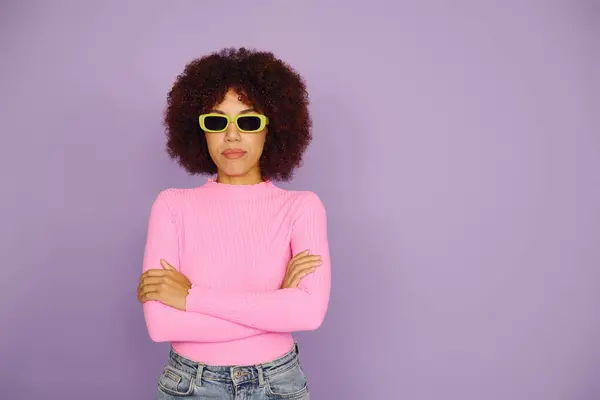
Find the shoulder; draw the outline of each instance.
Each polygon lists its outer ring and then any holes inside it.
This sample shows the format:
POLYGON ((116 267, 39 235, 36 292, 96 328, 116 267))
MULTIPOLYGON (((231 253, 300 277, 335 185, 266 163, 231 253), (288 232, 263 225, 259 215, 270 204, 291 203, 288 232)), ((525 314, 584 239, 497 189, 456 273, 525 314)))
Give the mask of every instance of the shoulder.
POLYGON ((307 212, 321 214, 325 215, 326 211, 325 205, 319 195, 312 191, 304 190, 290 191, 286 191, 291 200, 292 207, 293 213, 297 216, 301 216, 307 212))
POLYGON ((325 208, 324 204, 318 194, 312 191, 301 191, 298 196, 302 204, 308 207, 323 209, 325 208))
POLYGON ((175 213, 175 210, 179 209, 182 203, 192 194, 195 189, 175 188, 167 188, 158 192, 153 201, 152 208, 164 208, 168 209, 171 213, 175 213))
POLYGON ((167 188, 158 192, 155 198, 155 202, 160 201, 158 202, 176 203, 180 201, 185 196, 186 192, 188 192, 192 189, 171 188, 167 188))

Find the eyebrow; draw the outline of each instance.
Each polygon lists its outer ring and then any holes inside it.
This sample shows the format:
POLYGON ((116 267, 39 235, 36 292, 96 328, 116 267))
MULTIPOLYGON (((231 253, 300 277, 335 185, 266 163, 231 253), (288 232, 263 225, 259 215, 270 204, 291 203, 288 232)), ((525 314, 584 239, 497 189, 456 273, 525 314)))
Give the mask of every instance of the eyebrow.
MULTIPOLYGON (((245 109, 239 112, 239 114, 244 114, 252 112, 256 112, 257 111, 253 108, 247 108, 249 109, 245 109)), ((209 112, 221 114, 223 115, 226 115, 226 113, 222 111, 214 109, 209 112)))

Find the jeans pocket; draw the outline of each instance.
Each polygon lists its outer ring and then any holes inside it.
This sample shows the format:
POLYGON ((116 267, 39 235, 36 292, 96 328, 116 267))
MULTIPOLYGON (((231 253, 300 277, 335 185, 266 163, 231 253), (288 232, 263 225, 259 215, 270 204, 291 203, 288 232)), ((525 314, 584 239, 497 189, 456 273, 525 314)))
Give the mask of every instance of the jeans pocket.
POLYGON ((181 397, 190 395, 194 391, 193 378, 189 373, 178 370, 171 366, 167 365, 160 376, 158 382, 158 388, 165 393, 175 396, 181 397))
POLYGON ((307 380, 303 370, 298 361, 296 361, 288 368, 274 374, 265 377, 265 389, 268 395, 281 399, 290 399, 297 400, 305 398, 308 393, 308 389, 307 380))

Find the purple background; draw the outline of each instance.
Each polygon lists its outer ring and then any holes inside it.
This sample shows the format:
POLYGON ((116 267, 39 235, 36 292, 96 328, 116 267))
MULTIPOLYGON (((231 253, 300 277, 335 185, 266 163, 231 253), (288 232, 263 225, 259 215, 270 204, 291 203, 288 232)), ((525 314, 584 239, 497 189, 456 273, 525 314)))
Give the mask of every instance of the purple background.
POLYGON ((328 208, 334 279, 330 311, 320 331, 297 334, 314 399, 580 400, 600 397, 600 122, 598 116, 600 7, 592 1, 395 1, 327 2, 87 1, 4 1, 0 4, 0 165, 2 169, 0 316, 0 398, 5 399, 151 399, 168 347, 149 341, 136 294, 149 207, 161 188, 200 186, 205 178, 187 176, 165 153, 161 119, 167 91, 188 60, 225 46, 248 46, 271 50, 296 67, 306 78, 311 94, 315 139, 294 182, 282 186, 317 191, 328 208))

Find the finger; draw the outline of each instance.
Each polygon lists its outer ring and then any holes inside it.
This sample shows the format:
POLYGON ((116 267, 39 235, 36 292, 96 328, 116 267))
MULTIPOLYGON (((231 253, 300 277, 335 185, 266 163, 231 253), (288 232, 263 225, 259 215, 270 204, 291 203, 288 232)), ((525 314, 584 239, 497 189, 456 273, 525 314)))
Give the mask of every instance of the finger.
POLYGON ((174 280, 167 276, 163 276, 159 277, 146 277, 139 286, 152 285, 154 285, 164 283, 171 284, 169 283, 174 282, 174 280))
POLYGON ((293 287, 297 287, 302 279, 306 276, 312 273, 316 270, 316 266, 312 268, 306 269, 294 275, 291 281, 291 286, 293 287))
POLYGON ((308 256, 300 258, 292 263, 293 266, 300 265, 307 263, 313 262, 314 263, 320 263, 322 260, 321 256, 308 256))
POLYGON ((142 295, 138 298, 140 302, 144 303, 150 301, 159 301, 162 299, 161 298, 157 292, 149 292, 142 295))
POLYGON ((148 277, 161 276, 165 276, 170 273, 169 272, 169 271, 162 269, 149 269, 142 274, 140 278, 140 281, 144 281, 143 280, 148 277))
POLYGON ((292 257, 290 261, 293 261, 301 257, 306 256, 310 254, 310 251, 307 249, 297 254, 293 257, 292 257))
POLYGON ((149 270, 140 276, 139 283, 141 285, 149 279, 152 278, 152 279, 156 278, 161 279, 167 276, 166 271, 164 270, 149 270))
POLYGON ((175 269, 169 269, 165 271, 169 273, 165 276, 167 276, 174 280, 179 281, 177 282, 185 283, 189 282, 189 279, 183 274, 177 270, 175 269))
POLYGON ((140 275, 139 282, 141 283, 145 278, 149 276, 151 270, 148 270, 144 272, 140 275))
POLYGON ((174 268, 175 267, 170 266, 170 268, 166 270, 163 270, 168 273, 164 276, 164 279, 169 279, 174 281, 178 283, 179 285, 187 287, 191 287, 191 283, 187 277, 183 274, 174 268))
POLYGON ((297 268, 290 272, 290 280, 293 281, 313 272, 318 268, 318 265, 313 263, 307 263, 307 264, 301 266, 301 267, 297 268))
POLYGON ((141 276, 148 275, 159 275, 164 274, 168 271, 163 268, 151 268, 153 269, 149 269, 143 272, 141 276))
POLYGON ((168 270, 176 270, 176 268, 169 264, 166 260, 162 259, 161 258, 160 262, 163 267, 164 268, 168 270))
POLYGON ((304 256, 296 258, 294 261, 306 260, 310 259, 311 260, 318 260, 322 258, 320 255, 304 255, 304 256))
POLYGON ((309 269, 315 269, 319 267, 320 265, 319 263, 311 262, 310 263, 306 263, 302 265, 296 267, 288 273, 292 276, 299 273, 301 273, 309 269))
POLYGON ((289 270, 293 269, 297 265, 302 264, 306 262, 312 262, 312 261, 316 262, 321 261, 321 256, 315 255, 305 255, 307 256, 302 256, 295 259, 290 260, 288 263, 287 269, 289 270))
POLYGON ((165 282, 164 281, 154 284, 143 285, 140 289, 140 295, 143 295, 147 293, 156 293, 160 296, 165 296, 171 293, 179 291, 183 288, 178 285, 171 282, 165 282))
POLYGON ((192 287, 184 280, 175 276, 165 275, 167 276, 155 277, 147 277, 139 286, 157 285, 164 291, 179 290, 183 289, 187 291, 192 287))
POLYGON ((288 271, 286 277, 286 281, 291 282, 295 282, 296 285, 303 277, 311 273, 315 272, 318 267, 319 267, 320 263, 316 263, 307 263, 288 271))
POLYGON ((317 260, 315 261, 308 261, 299 263, 294 265, 289 269, 289 273, 292 274, 296 272, 296 271, 300 271, 305 269, 307 268, 318 267, 323 264, 321 263, 323 262, 317 260))
POLYGON ((139 289, 138 294, 138 298, 140 299, 145 296, 146 296, 150 293, 154 293, 159 294, 160 290, 160 285, 144 285, 139 289))
POLYGON ((140 281, 138 285, 137 290, 138 296, 139 296, 145 286, 147 286, 148 279, 151 279, 149 278, 140 278, 140 281))
POLYGON ((150 270, 143 274, 140 279, 140 284, 149 284, 156 283, 156 279, 161 280, 168 283, 179 287, 184 288, 189 290, 192 285, 187 277, 176 270, 167 270, 163 269, 161 270, 150 270))

